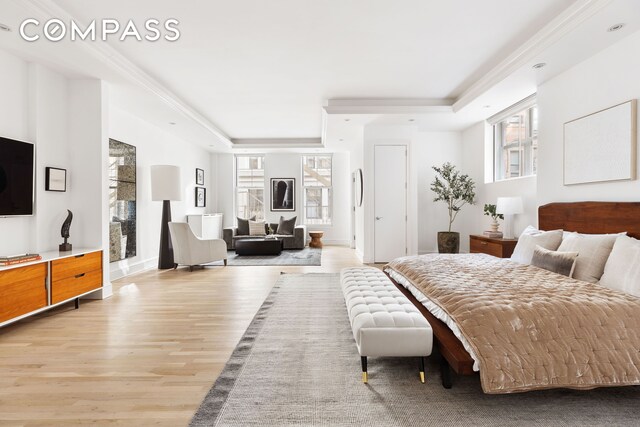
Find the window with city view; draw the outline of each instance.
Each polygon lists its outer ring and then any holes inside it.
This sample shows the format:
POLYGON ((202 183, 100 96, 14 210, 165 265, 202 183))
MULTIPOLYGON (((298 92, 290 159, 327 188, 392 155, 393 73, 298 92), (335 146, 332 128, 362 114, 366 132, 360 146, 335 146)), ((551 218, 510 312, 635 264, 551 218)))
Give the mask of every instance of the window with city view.
POLYGON ((306 224, 331 224, 332 218, 332 155, 307 155, 302 157, 304 202, 304 220, 306 224))
POLYGON ((495 181, 527 176, 536 175, 537 169, 538 125, 538 111, 536 105, 531 105, 509 116, 494 125, 495 155, 495 181))
POLYGON ((236 156, 236 217, 248 219, 255 216, 256 220, 260 221, 264 220, 264 156, 236 156))

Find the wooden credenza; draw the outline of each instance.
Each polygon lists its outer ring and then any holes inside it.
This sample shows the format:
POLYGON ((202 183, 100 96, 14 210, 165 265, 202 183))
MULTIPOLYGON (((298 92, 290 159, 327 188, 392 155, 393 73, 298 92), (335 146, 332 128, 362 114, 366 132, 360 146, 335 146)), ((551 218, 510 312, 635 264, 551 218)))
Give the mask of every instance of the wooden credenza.
POLYGON ((89 249, 60 253, 58 251, 41 254, 43 260, 4 267, 0 267, 0 327, 18 320, 70 301, 75 300, 78 307, 80 297, 100 289, 103 283, 102 251, 89 249))

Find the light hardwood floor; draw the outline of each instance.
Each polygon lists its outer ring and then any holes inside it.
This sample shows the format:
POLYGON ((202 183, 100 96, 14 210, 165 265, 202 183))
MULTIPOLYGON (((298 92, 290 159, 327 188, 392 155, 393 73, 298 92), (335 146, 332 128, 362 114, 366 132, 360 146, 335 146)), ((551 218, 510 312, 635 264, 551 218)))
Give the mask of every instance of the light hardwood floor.
POLYGON ((213 384, 246 328, 281 273, 337 272, 344 267, 361 265, 352 249, 341 247, 324 247, 321 267, 212 267, 191 272, 184 268, 165 271, 152 270, 114 282, 114 296, 104 301, 83 301, 78 311, 71 304, 0 329, 0 425, 21 426, 115 425, 145 426, 150 425, 182 426, 187 425, 204 396, 213 384))

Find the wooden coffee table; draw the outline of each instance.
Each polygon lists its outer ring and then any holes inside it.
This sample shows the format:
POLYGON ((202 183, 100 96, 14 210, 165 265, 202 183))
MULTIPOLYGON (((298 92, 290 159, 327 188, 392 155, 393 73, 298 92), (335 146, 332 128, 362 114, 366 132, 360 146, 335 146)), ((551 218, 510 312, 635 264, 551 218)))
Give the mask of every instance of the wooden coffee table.
POLYGON ((309 247, 314 248, 322 248, 323 246, 321 239, 323 236, 323 231, 310 231, 308 235, 312 238, 309 244, 309 247))
POLYGON ((235 242, 235 251, 237 255, 280 255, 283 248, 283 243, 282 239, 242 239, 235 242))

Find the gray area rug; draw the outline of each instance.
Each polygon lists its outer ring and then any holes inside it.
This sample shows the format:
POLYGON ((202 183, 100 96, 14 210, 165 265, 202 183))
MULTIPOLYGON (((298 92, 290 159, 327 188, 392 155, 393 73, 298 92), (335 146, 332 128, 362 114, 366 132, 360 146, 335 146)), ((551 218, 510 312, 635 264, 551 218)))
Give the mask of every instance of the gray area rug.
POLYGON ((281 254, 277 256, 237 256, 234 251, 228 251, 228 265, 233 266, 321 266, 322 248, 307 248, 300 250, 283 250, 281 254))
POLYGON ((282 275, 260 309, 216 382, 192 420, 191 426, 404 426, 424 425, 445 426, 516 426, 525 425, 560 426, 638 425, 640 421, 640 387, 599 389, 591 391, 554 390, 507 395, 486 395, 482 393, 478 376, 455 378, 453 389, 447 390, 441 386, 436 357, 430 357, 427 369, 427 384, 420 384, 418 377, 417 360, 410 358, 369 358, 369 385, 361 383, 360 360, 352 334, 337 274, 332 274, 282 275))

